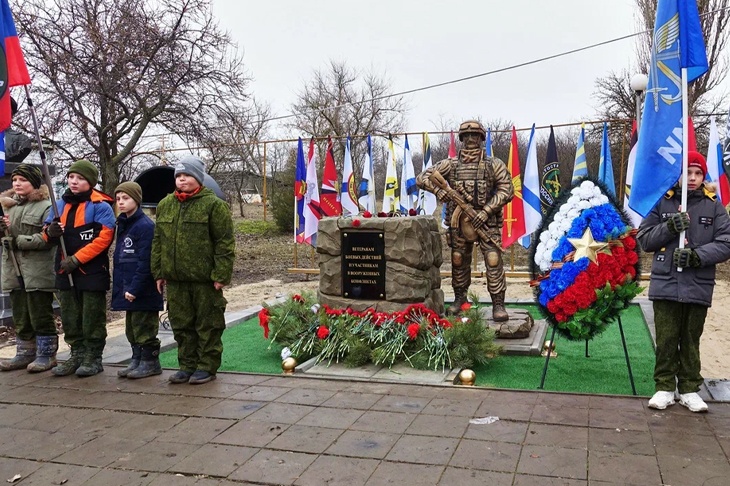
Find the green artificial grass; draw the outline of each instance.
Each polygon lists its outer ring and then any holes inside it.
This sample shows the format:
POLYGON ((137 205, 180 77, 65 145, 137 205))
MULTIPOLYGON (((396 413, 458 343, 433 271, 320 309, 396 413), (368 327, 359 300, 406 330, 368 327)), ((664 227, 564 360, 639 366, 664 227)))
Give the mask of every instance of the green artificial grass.
MULTIPOLYGON (((550 359, 544 390, 598 394, 613 394, 628 395, 632 393, 619 332, 618 323, 613 323, 605 332, 589 342, 589 358, 585 358, 585 341, 570 341, 556 334, 557 358, 550 359)), ((224 351, 220 371, 233 371, 274 374, 281 373, 280 347, 275 344, 269 350, 270 341, 265 339, 256 316, 239 325, 228 329, 223 334, 224 351)), ((545 360, 542 356, 502 356, 495 357, 486 365, 474 368, 477 375, 476 385, 499 388, 533 390, 538 389, 545 360)), ((638 305, 631 305, 621 316, 637 393, 649 397, 654 391, 653 379, 654 353, 651 338, 638 305)), ((161 354, 160 359, 163 367, 178 368, 177 348, 161 354)), ((526 309, 537 319, 541 318, 536 305, 509 305, 526 309)), ((546 339, 550 338, 553 329, 549 328, 546 339)))

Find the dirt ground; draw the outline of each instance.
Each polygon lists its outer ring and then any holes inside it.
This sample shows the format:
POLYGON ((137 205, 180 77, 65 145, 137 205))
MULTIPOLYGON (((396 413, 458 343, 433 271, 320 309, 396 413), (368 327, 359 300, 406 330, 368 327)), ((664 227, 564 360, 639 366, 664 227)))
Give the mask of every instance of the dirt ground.
MULTIPOLYGON (((316 292, 318 285, 317 275, 288 272, 292 268, 316 268, 316 255, 306 246, 297 246, 295 266, 295 247, 292 235, 259 236, 237 234, 236 260, 232 284, 224 289, 229 311, 244 309, 276 298, 308 290, 316 292)), ((709 310, 701 345, 703 375, 708 378, 730 378, 730 356, 727 352, 730 344, 730 263, 726 263, 719 265, 713 305, 709 310)), ((506 300, 531 299, 533 295, 526 278, 508 278, 506 300)), ((110 313, 107 326, 109 337, 124 334, 124 322, 122 313, 110 313)), ((505 260, 506 267, 525 271, 526 251, 517 251, 513 257, 509 253, 505 260)), ((259 204, 245 205, 243 215, 236 215, 236 218, 263 219, 263 207, 259 204)), ((485 300, 489 299, 484 279, 474 279, 471 290, 485 300)), ((442 287, 447 296, 453 295, 449 278, 442 280, 442 287)), ((0 357, 12 356, 14 351, 12 345, 0 349, 0 357)), ((267 215, 267 220, 272 221, 270 210, 267 215)), ((645 289, 640 297, 647 297, 645 289)), ((446 253, 444 262, 449 261, 446 253)), ((648 281, 642 284, 648 288, 648 281)), ((444 270, 449 269, 445 262, 444 270)), ((644 262, 645 268, 650 262, 644 262)))

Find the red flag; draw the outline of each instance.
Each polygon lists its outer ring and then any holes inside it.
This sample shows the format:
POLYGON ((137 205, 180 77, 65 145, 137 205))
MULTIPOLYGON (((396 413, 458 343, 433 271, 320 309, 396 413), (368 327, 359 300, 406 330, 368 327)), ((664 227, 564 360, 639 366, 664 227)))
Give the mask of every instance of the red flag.
POLYGON ((692 117, 688 117, 688 151, 697 151, 697 146, 695 129, 693 124, 692 117))
POLYGON ((506 248, 526 234, 526 230, 523 201, 522 186, 520 175, 520 166, 516 130, 513 125, 511 142, 507 167, 512 179, 514 190, 514 198, 504 208, 504 221, 502 229, 502 237, 503 247, 506 248))
POLYGON ((453 129, 450 134, 450 142, 448 156, 449 158, 453 158, 457 157, 457 154, 453 129))
POLYGON ((4 56, 0 56, 0 131, 6 130, 11 123, 10 87, 30 84, 30 79, 25 61, 21 50, 19 41, 9 5, 7 0, 0 0, 0 43, 4 56))
POLYGON ((324 171, 322 181, 322 193, 320 199, 320 206, 325 216, 338 216, 342 214, 342 210, 340 198, 340 193, 337 187, 337 172, 334 159, 333 148, 333 143, 330 137, 328 137, 324 171))

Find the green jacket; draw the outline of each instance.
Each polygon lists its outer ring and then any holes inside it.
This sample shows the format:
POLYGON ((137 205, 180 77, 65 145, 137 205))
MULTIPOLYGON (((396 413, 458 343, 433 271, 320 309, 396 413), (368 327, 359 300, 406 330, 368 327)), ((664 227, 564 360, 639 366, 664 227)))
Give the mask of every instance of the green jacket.
POLYGON ((185 282, 216 282, 227 284, 231 281, 235 251, 235 242, 232 219, 228 205, 216 196, 212 190, 204 188, 185 202, 179 202, 174 193, 168 195, 158 204, 156 214, 156 223, 152 245, 151 262, 151 270, 154 278, 185 282))
MULTIPOLYGON (((26 290, 32 291, 36 290, 51 291, 55 290, 55 275, 54 270, 55 246, 44 241, 41 233, 44 223, 50 212, 51 205, 47 188, 44 184, 38 189, 33 190, 26 199, 17 199, 12 188, 0 195, 0 202, 10 221, 9 236, 15 238, 18 249, 13 251, 19 266, 20 272, 23 277, 26 290)), ((20 288, 20 286, 10 253, 3 250, 2 261, 2 289, 6 292, 20 288)))

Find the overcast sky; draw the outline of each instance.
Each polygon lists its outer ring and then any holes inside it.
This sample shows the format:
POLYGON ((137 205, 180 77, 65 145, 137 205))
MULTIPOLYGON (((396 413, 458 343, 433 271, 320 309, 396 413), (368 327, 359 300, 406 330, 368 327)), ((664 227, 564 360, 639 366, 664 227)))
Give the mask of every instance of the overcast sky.
MULTIPOLYGON (((326 67, 329 59, 346 60, 349 66, 386 75, 395 91, 403 91, 502 68, 633 33, 637 30, 634 0, 473 0, 375 0, 360 2, 328 0, 243 2, 239 0, 213 0, 214 14, 243 51, 245 65, 254 79, 251 88, 256 97, 270 103, 276 115, 288 114, 297 92, 311 76, 314 69, 326 67)), ((406 96, 409 107, 406 126, 409 131, 437 130, 442 119, 456 122, 473 117, 510 119, 520 127, 594 119, 597 105, 594 95, 596 78, 628 67, 633 59, 635 42, 632 38, 557 59, 406 96)))

